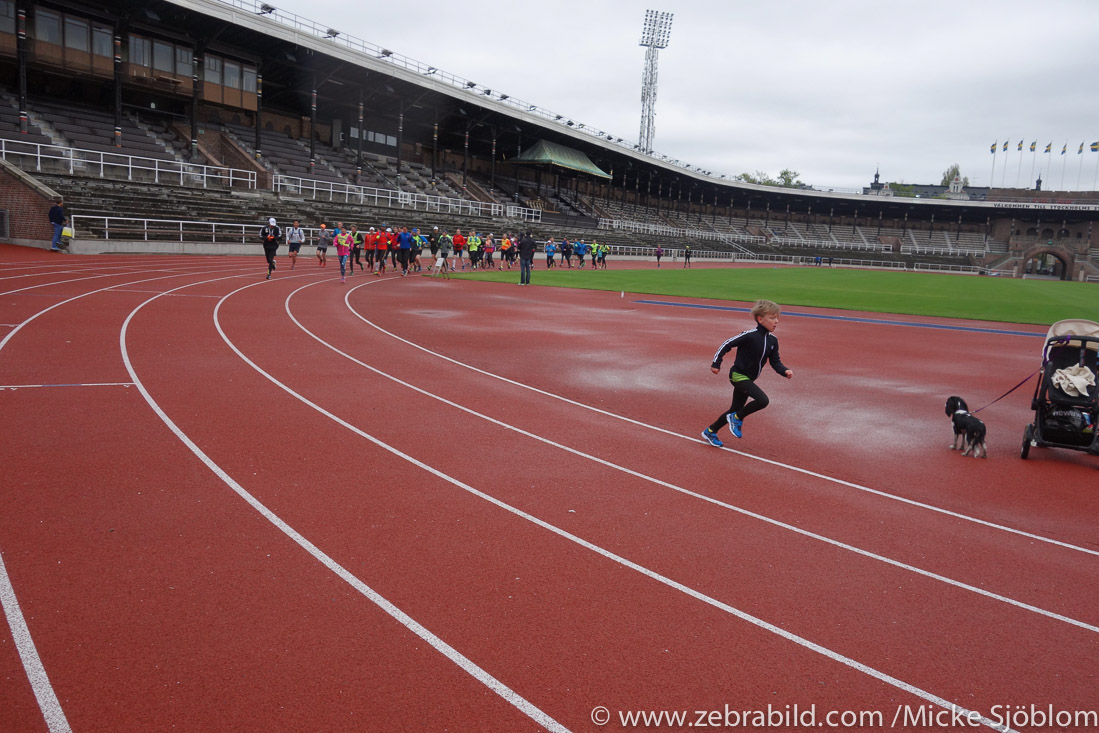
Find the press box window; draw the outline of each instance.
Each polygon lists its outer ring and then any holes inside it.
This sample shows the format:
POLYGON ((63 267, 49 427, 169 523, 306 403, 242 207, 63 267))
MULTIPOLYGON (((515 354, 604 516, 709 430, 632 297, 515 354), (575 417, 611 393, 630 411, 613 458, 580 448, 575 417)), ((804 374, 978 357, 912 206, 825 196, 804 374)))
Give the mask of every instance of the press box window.
POLYGON ((57 45, 61 45, 61 31, 60 16, 54 13, 36 8, 35 23, 35 38, 40 42, 57 45))
POLYGON ((151 67, 152 63, 151 52, 151 42, 147 39, 131 35, 129 38, 129 63, 138 66, 147 67, 151 67))
POLYGON ((249 67, 243 67, 242 74, 242 87, 244 92, 253 93, 253 94, 257 92, 257 70, 249 67))
POLYGON ((240 89, 241 85, 241 66, 236 63, 227 61, 224 65, 223 85, 227 88, 234 89, 240 89))
POLYGON ((177 46, 175 50, 175 73, 180 76, 192 76, 194 72, 193 67, 193 55, 191 49, 177 46))
POLYGON ((157 71, 168 73, 172 73, 174 65, 174 47, 170 44, 157 41, 153 43, 153 68, 157 71))
POLYGON ((92 46, 94 55, 109 58, 113 57, 113 37, 111 31, 107 29, 98 27, 94 27, 92 31, 92 46))
POLYGON ((205 63, 204 81, 208 83, 222 85, 222 59, 214 56, 206 56, 205 63))
POLYGON ((14 34, 16 31, 16 17, 15 4, 9 0, 0 0, 0 33, 5 33, 14 34))

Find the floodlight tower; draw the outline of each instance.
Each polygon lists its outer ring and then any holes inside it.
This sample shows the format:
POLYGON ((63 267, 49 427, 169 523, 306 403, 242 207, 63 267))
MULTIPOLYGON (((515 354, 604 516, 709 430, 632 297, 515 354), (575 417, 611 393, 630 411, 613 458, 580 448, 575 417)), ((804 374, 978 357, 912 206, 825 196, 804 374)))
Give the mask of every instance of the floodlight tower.
POLYGON ((639 45, 647 48, 642 89, 642 111, 639 144, 640 150, 650 154, 653 150, 653 141, 655 130, 655 107, 657 92, 657 71, 658 51, 668 45, 673 17, 672 13, 647 10, 641 38, 639 45))

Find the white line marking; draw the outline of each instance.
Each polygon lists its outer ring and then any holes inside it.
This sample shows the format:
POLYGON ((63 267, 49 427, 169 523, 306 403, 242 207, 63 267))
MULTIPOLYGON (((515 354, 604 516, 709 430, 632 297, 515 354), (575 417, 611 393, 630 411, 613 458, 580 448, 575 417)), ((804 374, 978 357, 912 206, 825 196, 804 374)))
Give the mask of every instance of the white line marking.
MULTIPOLYGON (((408 389, 513 432, 648 482, 826 544, 967 591, 1095 633, 1099 633, 1099 626, 1094 625, 959 581, 843 542, 714 498, 668 482, 570 447, 504 422, 432 393, 376 368, 346 353, 313 333, 296 318, 290 308, 290 300, 299 292, 317 283, 299 287, 288 295, 284 303, 286 313, 299 329, 327 348, 354 363, 408 389)), ((373 281, 357 286, 353 290, 379 281, 373 281)), ((345 303, 352 290, 345 295, 345 303)))
MULTIPOLYGON (((244 286, 225 295, 214 309, 214 324, 224 342, 247 364, 269 381, 296 399, 343 427, 422 470, 498 507, 616 563, 787 640, 865 674, 896 688, 963 716, 976 720, 989 727, 1006 733, 1013 730, 947 700, 779 627, 676 581, 644 566, 640 565, 483 492, 393 447, 328 411, 292 389, 265 371, 241 352, 223 331, 219 318, 220 307, 228 298, 259 283, 244 286)), ((130 373, 137 383, 136 374, 130 373)), ((161 419, 168 421, 166 414, 161 419)))
POLYGON ((32 388, 59 387, 89 387, 112 386, 123 386, 128 387, 133 385, 129 382, 118 382, 114 383, 78 383, 56 384, 33 384, 11 385, 0 385, 0 390, 4 390, 8 389, 13 390, 32 388))
MULTIPOLYGON (((42 663, 20 607, 12 584, 0 556, 0 599, 18 652, 42 713, 51 733, 67 733, 71 730, 42 663)), ((110 289, 104 288, 70 298, 39 311, 22 322, 0 342, 0 352, 17 332, 43 314, 65 304, 110 289)), ((177 277, 181 275, 171 275, 134 281, 133 284, 170 277, 177 277)))
MULTIPOLYGON (((823 474, 789 464, 724 447, 720 449, 739 456, 881 497, 910 505, 983 526, 1098 557, 1099 551, 1050 538, 960 513, 823 474)), ((593 412, 681 439, 696 443, 705 443, 701 439, 677 433, 671 430, 623 416, 527 385, 465 363, 429 349, 388 331, 361 315, 348 304, 352 313, 366 324, 399 341, 445 361, 495 379, 593 412)), ((352 291, 371 283, 354 286, 352 291)))
POLYGON ((3 607, 13 638, 17 650, 41 712, 51 733, 70 733, 71 729, 64 712, 56 696, 27 625, 0 553, 0 603, 3 607))
MULTIPOLYGON (((162 297, 165 293, 147 300, 132 311, 123 324, 120 337, 123 361, 135 384, 150 407, 179 440, 227 486, 288 537, 335 574, 409 630, 425 641, 459 667, 544 728, 561 733, 568 733, 568 729, 483 669, 359 579, 275 514, 234 480, 200 449, 167 415, 144 387, 130 361, 126 341, 129 324, 137 313, 146 305, 162 297)), ((215 309, 215 323, 223 338, 237 354, 241 353, 225 338, 217 321, 217 309, 228 296, 224 296, 215 309)))

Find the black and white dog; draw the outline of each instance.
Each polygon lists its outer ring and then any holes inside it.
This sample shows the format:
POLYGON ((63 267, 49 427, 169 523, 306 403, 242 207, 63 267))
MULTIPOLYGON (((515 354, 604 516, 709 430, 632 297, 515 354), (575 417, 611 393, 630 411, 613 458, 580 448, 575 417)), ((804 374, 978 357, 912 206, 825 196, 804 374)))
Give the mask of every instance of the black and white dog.
POLYGON ((987 449, 985 441, 986 433, 986 428, 983 422, 969 412, 967 404, 961 397, 951 396, 946 401, 945 412, 947 416, 952 418, 954 437, 951 449, 963 449, 962 456, 968 455, 972 451, 973 457, 982 457, 987 458, 987 449))

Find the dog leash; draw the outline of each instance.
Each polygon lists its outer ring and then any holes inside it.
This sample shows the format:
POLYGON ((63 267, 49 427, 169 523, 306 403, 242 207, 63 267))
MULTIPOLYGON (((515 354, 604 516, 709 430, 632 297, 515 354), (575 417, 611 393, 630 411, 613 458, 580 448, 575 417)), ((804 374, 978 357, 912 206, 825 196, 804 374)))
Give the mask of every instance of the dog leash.
POLYGON ((972 411, 971 415, 979 412, 1004 398, 1028 382, 1032 377, 1041 372, 1043 367, 1039 367, 1039 368, 1027 376, 1019 383, 1010 389, 1002 395, 991 402, 976 410, 972 411))

